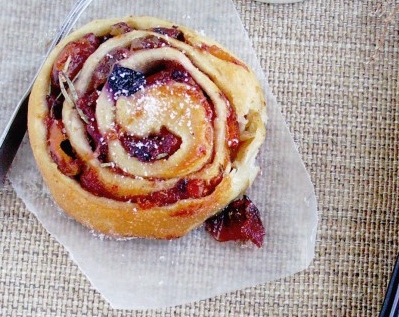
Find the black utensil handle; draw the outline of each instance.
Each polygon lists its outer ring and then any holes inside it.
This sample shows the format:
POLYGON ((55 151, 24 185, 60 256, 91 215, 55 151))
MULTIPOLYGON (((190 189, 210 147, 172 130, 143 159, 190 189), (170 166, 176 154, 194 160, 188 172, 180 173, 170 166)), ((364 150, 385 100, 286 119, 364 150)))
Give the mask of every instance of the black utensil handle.
POLYGON ((22 141, 27 129, 27 123, 28 101, 29 93, 17 107, 10 124, 4 132, 0 141, 0 188, 5 176, 8 171, 15 156, 22 141))
POLYGON ((398 255, 394 269, 392 273, 391 277, 386 293, 385 297, 379 317, 395 317, 399 316, 399 255, 398 255))

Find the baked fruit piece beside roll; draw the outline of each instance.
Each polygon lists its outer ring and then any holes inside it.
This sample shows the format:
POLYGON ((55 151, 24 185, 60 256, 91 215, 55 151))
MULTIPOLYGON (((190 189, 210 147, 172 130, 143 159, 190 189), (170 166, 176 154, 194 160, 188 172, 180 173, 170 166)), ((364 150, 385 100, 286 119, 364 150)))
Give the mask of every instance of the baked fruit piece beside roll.
POLYGON ((187 28, 157 18, 129 16, 125 18, 93 21, 72 33, 56 46, 47 59, 34 85, 29 102, 28 124, 30 141, 37 164, 50 191, 60 207, 82 224, 98 232, 117 237, 138 237, 168 239, 181 237, 224 209, 224 218, 213 218, 208 221, 207 228, 217 240, 251 240, 260 246, 264 231, 256 208, 246 197, 235 202, 236 207, 228 204, 241 196, 254 180, 259 170, 255 163, 255 158, 265 138, 266 111, 264 98, 255 75, 246 65, 221 45, 187 28), (220 225, 227 221, 238 233, 231 239, 220 225), (258 238, 243 232, 256 227, 258 238), (238 205, 243 210, 253 210, 248 213, 239 211, 238 205), (236 219, 229 218, 235 209, 236 219))

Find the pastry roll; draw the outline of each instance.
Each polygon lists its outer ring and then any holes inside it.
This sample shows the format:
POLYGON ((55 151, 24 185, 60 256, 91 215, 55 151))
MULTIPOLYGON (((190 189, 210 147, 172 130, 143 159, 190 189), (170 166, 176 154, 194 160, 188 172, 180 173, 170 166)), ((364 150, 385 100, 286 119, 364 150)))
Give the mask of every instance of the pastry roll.
POLYGON ((151 17, 129 17, 120 19, 96 20, 78 29, 58 44, 48 57, 34 85, 29 102, 28 125, 30 141, 37 164, 52 195, 60 207, 82 224, 98 232, 117 237, 138 237, 168 239, 180 237, 199 226, 245 192, 254 180, 259 170, 255 163, 255 158, 265 138, 266 111, 264 98, 255 75, 240 59, 219 44, 185 27, 151 17))

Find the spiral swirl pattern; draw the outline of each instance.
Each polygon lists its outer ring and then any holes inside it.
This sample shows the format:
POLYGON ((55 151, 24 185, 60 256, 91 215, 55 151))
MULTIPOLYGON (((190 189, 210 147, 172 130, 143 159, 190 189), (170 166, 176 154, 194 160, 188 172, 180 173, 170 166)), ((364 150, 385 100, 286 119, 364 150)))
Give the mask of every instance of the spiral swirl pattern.
POLYGON ((218 44, 183 27, 177 27, 168 22, 148 17, 128 17, 123 19, 95 21, 79 29, 58 45, 49 57, 34 87, 29 107, 29 133, 34 154, 44 178, 57 202, 63 209, 88 227, 111 235, 165 238, 179 237, 201 224, 248 188, 256 176, 255 156, 265 136, 265 105, 256 77, 242 62, 218 44))

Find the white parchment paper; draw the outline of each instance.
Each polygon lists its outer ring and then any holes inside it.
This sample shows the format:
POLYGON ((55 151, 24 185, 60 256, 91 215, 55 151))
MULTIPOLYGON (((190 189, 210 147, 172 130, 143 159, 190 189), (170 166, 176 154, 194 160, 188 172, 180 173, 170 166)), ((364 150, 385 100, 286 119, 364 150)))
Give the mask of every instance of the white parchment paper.
POLYGON ((265 243, 262 249, 250 246, 241 246, 233 242, 223 243, 216 242, 201 228, 180 239, 171 241, 160 241, 136 239, 125 241, 117 241, 94 234, 67 216, 52 199, 37 169, 27 138, 19 151, 9 176, 13 186, 18 194, 47 230, 69 251, 70 255, 94 286, 110 303, 114 308, 135 309, 159 308, 191 302, 291 275, 306 268, 314 256, 314 251, 317 219, 316 200, 311 182, 283 119, 275 99, 271 92, 244 28, 231 0, 137 0, 133 1, 117 0, 95 0, 78 21, 77 28, 93 19, 130 15, 150 15, 170 20, 195 29, 220 42, 242 58, 256 73, 262 85, 266 98, 268 110, 267 138, 259 156, 259 161, 262 171, 248 193, 261 212, 266 231, 265 243))

